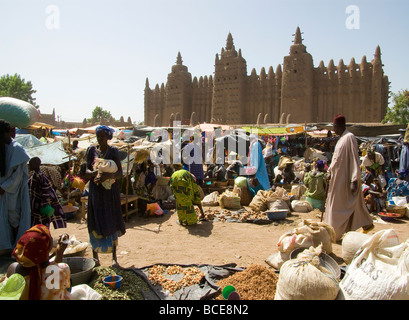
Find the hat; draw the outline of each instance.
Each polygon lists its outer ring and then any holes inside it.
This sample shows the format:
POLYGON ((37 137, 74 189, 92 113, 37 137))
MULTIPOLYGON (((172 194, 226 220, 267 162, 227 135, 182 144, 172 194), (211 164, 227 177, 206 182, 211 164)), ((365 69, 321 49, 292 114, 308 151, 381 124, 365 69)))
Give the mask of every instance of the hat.
POLYGON ((319 169, 323 169, 325 166, 325 162, 322 160, 317 160, 316 163, 317 168, 319 169))
POLYGON ((345 117, 342 115, 338 115, 334 117, 333 122, 334 125, 345 125, 346 123, 345 117))

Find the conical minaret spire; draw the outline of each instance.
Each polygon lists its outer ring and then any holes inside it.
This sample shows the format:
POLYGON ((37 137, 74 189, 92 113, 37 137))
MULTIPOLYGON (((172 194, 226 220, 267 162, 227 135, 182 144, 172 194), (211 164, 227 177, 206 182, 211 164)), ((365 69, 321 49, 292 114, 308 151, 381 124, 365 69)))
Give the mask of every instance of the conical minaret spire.
POLYGON ((302 39, 301 32, 299 26, 297 26, 296 32, 294 36, 295 36, 294 39, 294 44, 302 44, 302 39))
POLYGON ((178 65, 182 65, 183 63, 182 58, 180 52, 178 52, 176 63, 178 65))
POLYGON ((229 32, 226 42, 226 50, 230 50, 234 49, 233 38, 230 32, 229 32))

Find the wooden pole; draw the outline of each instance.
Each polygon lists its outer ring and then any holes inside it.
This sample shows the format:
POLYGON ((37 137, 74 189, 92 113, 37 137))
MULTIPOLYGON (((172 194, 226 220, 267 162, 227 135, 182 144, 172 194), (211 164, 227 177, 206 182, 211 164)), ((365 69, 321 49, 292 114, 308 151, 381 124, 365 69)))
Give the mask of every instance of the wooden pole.
POLYGON ((128 174, 129 170, 129 148, 129 144, 127 144, 127 163, 126 176, 125 174, 126 180, 126 221, 128 221, 128 198, 129 180, 128 174))

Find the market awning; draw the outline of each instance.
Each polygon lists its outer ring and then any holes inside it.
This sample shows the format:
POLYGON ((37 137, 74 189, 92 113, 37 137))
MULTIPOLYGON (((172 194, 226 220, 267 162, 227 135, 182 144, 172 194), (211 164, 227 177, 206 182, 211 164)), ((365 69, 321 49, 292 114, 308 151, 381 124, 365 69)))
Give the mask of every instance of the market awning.
POLYGON ((36 130, 36 129, 45 128, 51 129, 55 128, 55 126, 48 124, 40 122, 36 122, 31 125, 32 126, 27 127, 27 129, 36 130))
POLYGON ((242 127, 242 130, 243 129, 250 133, 256 133, 259 135, 289 135, 302 133, 305 131, 303 126, 280 127, 262 127, 250 126, 242 127))
MULTIPOLYGON (((55 165, 59 165, 65 163, 69 161, 69 156, 64 150, 62 141, 57 141, 59 142, 50 143, 30 148, 24 149, 30 158, 37 157, 41 159, 41 164, 55 165)), ((72 157, 72 159, 74 158, 76 157, 72 157)))

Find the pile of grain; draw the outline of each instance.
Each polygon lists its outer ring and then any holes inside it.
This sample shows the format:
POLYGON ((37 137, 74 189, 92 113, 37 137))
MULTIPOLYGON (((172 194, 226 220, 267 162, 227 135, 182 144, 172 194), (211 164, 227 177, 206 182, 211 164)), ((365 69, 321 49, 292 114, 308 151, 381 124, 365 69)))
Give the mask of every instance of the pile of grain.
MULTIPOLYGON (((234 274, 215 283, 221 288, 221 292, 228 284, 235 288, 237 293, 239 293, 242 300, 274 300, 278 278, 278 274, 266 267, 254 264, 242 271, 234 274)), ((224 299, 221 293, 215 298, 218 300, 222 300, 224 299)))
POLYGON ((88 285, 98 292, 102 296, 102 300, 144 300, 141 290, 150 291, 149 287, 143 279, 132 270, 124 270, 120 268, 99 266, 99 267, 94 268, 92 277, 88 285), (105 276, 115 275, 115 274, 123 277, 121 287, 117 289, 113 289, 106 287, 102 280, 105 276))

